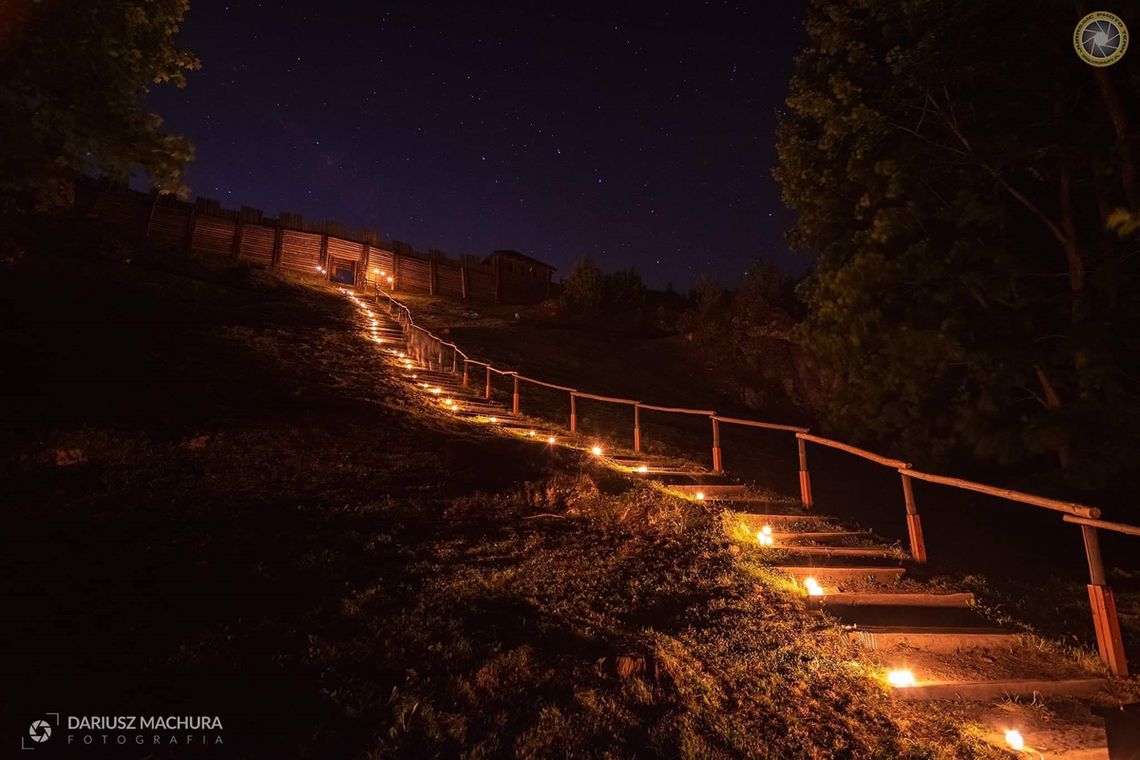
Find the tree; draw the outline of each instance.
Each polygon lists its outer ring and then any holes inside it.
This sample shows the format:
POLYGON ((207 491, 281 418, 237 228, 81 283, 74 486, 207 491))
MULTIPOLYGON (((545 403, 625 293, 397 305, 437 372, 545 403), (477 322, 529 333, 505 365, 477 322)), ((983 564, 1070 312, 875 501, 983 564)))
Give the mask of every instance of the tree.
POLYGON ((1026 461, 1047 453, 1067 469, 1077 464, 1125 466, 1134 451, 1138 406, 1132 376, 1140 360, 1135 334, 1140 321, 1135 298, 1126 298, 1139 272, 1108 223, 1138 209, 1132 149, 1136 134, 1123 103, 1137 102, 1136 57, 1098 71, 1078 60, 1069 42, 1080 11, 1057 0, 1035 6, 1030 24, 1019 4, 924 0, 812 0, 807 13, 808 46, 798 59, 778 140, 778 177, 785 201, 798 215, 789 240, 816 256, 816 271, 800 290, 810 308, 802 339, 834 378, 826 411, 833 426, 868 441, 890 441, 902 451, 933 456, 965 451, 990 462, 1026 461))
POLYGON ((596 309, 602 305, 605 297, 605 276, 592 259, 585 257, 575 262, 568 275, 563 282, 563 295, 566 303, 572 307, 582 311, 588 311, 596 309))
POLYGON ((639 272, 635 269, 628 269, 605 274, 603 283, 604 301, 607 307, 617 311, 634 312, 644 305, 646 290, 639 272))
POLYGON ((121 179, 137 168, 146 172, 156 187, 165 192, 183 193, 182 170, 194 153, 187 139, 163 132, 161 117, 147 111, 143 101, 152 84, 186 85, 185 72, 200 66, 193 54, 176 48, 174 41, 189 0, 86 0, 78 2, 16 0, 12 17, 16 26, 3 37, 0 49, 0 117, 0 213, 51 204, 77 172, 100 173, 121 179))

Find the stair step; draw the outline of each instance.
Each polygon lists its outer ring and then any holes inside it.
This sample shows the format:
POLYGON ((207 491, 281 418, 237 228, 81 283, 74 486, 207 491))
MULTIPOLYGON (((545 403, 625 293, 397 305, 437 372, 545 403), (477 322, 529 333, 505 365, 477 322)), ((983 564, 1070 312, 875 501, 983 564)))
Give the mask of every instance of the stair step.
POLYGON ((974 648, 1009 648, 1018 642, 1019 634, 988 628, 947 628, 943 629, 876 626, 847 631, 849 636, 867 649, 879 651, 902 645, 925 651, 945 653, 974 648))
POLYGON ((1007 696, 1031 696, 1037 694, 1049 696, 1091 697, 1105 690, 1109 684, 1104 678, 1075 678, 1071 679, 1008 679, 988 681, 948 682, 921 682, 915 686, 894 688, 893 692, 896 697, 906 700, 960 699, 983 701, 1003 698, 1007 696))
POLYGON ((769 548, 794 555, 809 556, 834 557, 885 558, 898 558, 900 554, 896 549, 886 546, 854 547, 808 546, 800 545, 776 545, 769 548))
POLYGON ((841 540, 849 538, 869 538, 872 534, 867 531, 817 531, 813 532, 781 532, 772 534, 774 541, 779 544, 787 543, 793 541, 802 541, 825 542, 841 540))
POLYGON ((968 608, 976 604, 973 593, 954 593, 940 594, 918 593, 870 593, 850 592, 848 593, 834 593, 812 598, 812 602, 817 602, 823 606, 840 606, 859 607, 863 606, 880 607, 894 606, 905 607, 935 607, 968 608))
POLYGON ((706 500, 721 500, 732 497, 748 496, 749 492, 746 486, 735 484, 717 484, 701 485, 678 484, 668 485, 669 489, 694 498, 698 492, 703 493, 706 500))
POLYGON ((801 566, 772 566, 773 570, 791 575, 799 579, 813 577, 824 586, 836 582, 866 579, 884 582, 891 582, 899 580, 906 572, 905 568, 885 566, 841 566, 823 567, 801 566))
POLYGON ((766 524, 773 526, 778 525, 787 525, 801 523, 818 523, 824 519, 822 515, 808 514, 782 513, 765 514, 736 512, 734 516, 751 531, 758 531, 766 524))

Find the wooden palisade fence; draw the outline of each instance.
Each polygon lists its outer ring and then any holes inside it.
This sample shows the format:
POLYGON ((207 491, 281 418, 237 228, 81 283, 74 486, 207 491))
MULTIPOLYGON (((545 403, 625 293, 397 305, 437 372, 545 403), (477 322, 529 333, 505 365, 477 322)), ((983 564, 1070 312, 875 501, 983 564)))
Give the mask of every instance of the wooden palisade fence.
POLYGON ((578 429, 577 401, 583 399, 630 407, 632 411, 632 444, 635 451, 641 451, 642 438, 640 421, 642 411, 703 417, 710 419, 712 435, 712 471, 724 472, 721 425, 732 425, 791 433, 795 438, 799 462, 800 501, 805 508, 813 507, 807 453, 807 443, 836 449, 897 471, 900 477, 911 556, 916 563, 926 563, 927 554, 913 487, 915 479, 1063 513, 1063 521, 1080 525, 1090 573, 1088 591, 1099 654, 1111 674, 1122 677, 1128 674, 1119 621, 1111 589, 1108 585, 1099 546, 1098 529, 1140 537, 1140 527, 1100 520, 1101 512, 1097 508, 914 469, 910 463, 887 457, 838 441, 815 435, 804 427, 722 416, 711 410, 657 406, 637 400, 599 395, 521 375, 469 357, 454 343, 445 341, 415 323, 408 307, 378 287, 378 297, 404 328, 408 354, 445 372, 446 358, 450 358, 450 371, 455 374, 462 372, 462 385, 471 386, 471 367, 483 367, 483 390, 485 398, 491 399, 493 375, 512 378, 512 412, 520 414, 520 383, 527 383, 567 394, 569 405, 569 430, 575 434, 578 429))

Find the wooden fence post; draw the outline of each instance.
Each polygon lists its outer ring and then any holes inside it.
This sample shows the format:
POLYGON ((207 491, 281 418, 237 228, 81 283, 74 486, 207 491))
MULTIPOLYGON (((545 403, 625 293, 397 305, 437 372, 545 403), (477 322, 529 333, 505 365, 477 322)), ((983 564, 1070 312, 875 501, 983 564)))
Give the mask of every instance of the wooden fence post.
POLYGON ((331 268, 328 259, 328 253, 329 235, 322 232, 319 255, 319 265, 323 270, 323 277, 328 281, 331 277, 331 268))
POLYGON ((280 225, 275 228, 275 233, 273 249, 271 256, 271 269, 276 269, 280 267, 283 247, 283 238, 284 230, 280 225))
POLYGON ((193 249, 193 243, 194 233, 196 228, 198 211, 197 210, 197 202, 191 206, 187 227, 185 245, 185 251, 188 255, 192 253, 193 249))
POLYGON ((577 430, 576 399, 575 393, 571 392, 570 395, 570 429, 571 433, 575 433, 577 430))
POLYGON ((927 562, 927 557, 922 528, 921 519, 917 511, 913 490, 912 478, 904 472, 901 475, 906 512, 908 532, 910 541, 912 557, 919 564, 927 562))
POLYGON ((437 292, 436 282, 438 273, 436 262, 433 258, 428 261, 429 273, 429 295, 435 296, 437 292))
POLYGON ((719 420, 714 416, 711 417, 712 423, 713 446, 712 447, 712 465, 714 473, 723 473, 722 451, 721 446, 719 420))
POLYGON ((640 404, 634 404, 634 451, 640 454, 641 450, 640 419, 640 404))
POLYGON ((468 270, 466 264, 462 264, 460 269, 461 283, 461 288, 462 300, 465 301, 469 300, 469 291, 468 270))
POLYGON ((513 378, 513 392, 512 411, 514 416, 518 416, 520 412, 520 402, 519 383, 519 379, 516 374, 513 378))
POLYGON ((799 465, 799 476, 801 495, 801 501, 804 507, 809 509, 812 505, 812 498, 810 480, 810 474, 808 468, 807 459, 806 444, 804 440, 797 437, 799 465))
POLYGON ((142 237, 145 239, 150 237, 150 233, 159 198, 159 190, 155 188, 151 190, 151 201, 144 225, 142 237))
POLYGON ((1090 573, 1090 582, 1088 590, 1099 654, 1112 675, 1123 677, 1128 675, 1128 667, 1124 653, 1119 621, 1113 594, 1106 582, 1104 567, 1099 545, 1097 529, 1089 525, 1082 525, 1081 529, 1090 573))
POLYGON ((489 365, 486 367, 485 380, 485 398, 489 400, 491 397, 492 390, 491 385, 491 369, 489 365))
POLYGON ((235 228, 232 251, 232 255, 234 259, 240 259, 242 242, 244 231, 244 223, 239 213, 235 221, 235 228))

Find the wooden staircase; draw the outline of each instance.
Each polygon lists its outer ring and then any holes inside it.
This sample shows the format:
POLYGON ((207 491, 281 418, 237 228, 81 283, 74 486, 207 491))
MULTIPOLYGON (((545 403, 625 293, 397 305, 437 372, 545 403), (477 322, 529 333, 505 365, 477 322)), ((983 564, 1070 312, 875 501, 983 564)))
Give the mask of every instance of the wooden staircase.
MULTIPOLYGON (((639 454, 607 454, 602 457, 607 463, 685 499, 712 503, 724 508, 739 527, 739 535, 767 537, 749 546, 772 571, 785 575, 804 591, 804 605, 840 625, 851 639, 869 650, 884 666, 916 659, 949 667, 965 653, 1012 652, 1027 645, 1026 636, 990 623, 977 613, 973 593, 930 590, 908 578, 909 553, 867 531, 846 528, 833 518, 804 510, 798 503, 775 500, 717 473, 639 454)), ((439 408, 464 419, 501 428, 505 434, 534 437, 544 442, 551 436, 570 446, 579 438, 551 425, 514 416, 506 405, 484 398, 482 381, 473 378, 469 388, 449 368, 427 367, 410 362, 401 352, 403 338, 399 324, 373 308, 370 326, 393 364, 439 408)), ((1106 678, 1072 674, 1042 679, 1037 672, 1017 676, 958 680, 924 676, 918 671, 913 684, 894 686, 894 693, 902 700, 968 700, 986 702, 1024 694, 1091 698, 1107 687, 1106 678)), ((1080 756, 1108 758, 1099 746, 1080 756)), ((576 446, 588 452, 584 442, 576 446)))

